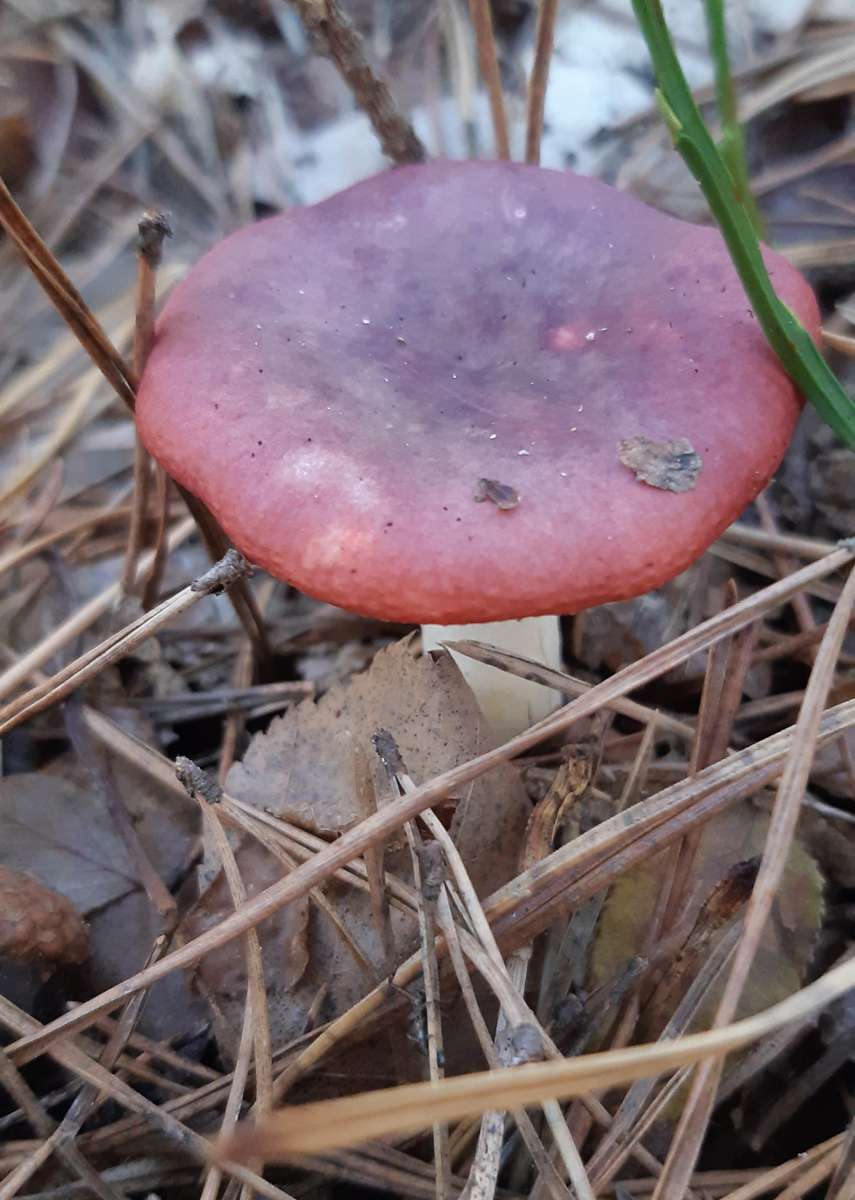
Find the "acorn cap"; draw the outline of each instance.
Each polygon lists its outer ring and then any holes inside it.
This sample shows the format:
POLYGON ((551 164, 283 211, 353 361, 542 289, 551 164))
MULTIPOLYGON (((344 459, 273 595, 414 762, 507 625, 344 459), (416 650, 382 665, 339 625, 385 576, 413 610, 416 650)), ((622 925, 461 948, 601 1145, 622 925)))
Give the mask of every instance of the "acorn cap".
MULTIPOLYGON (((366 615, 409 622, 476 622, 573 611, 646 592, 687 568, 765 485, 782 458, 799 415, 801 400, 762 334, 718 232, 661 214, 599 180, 506 162, 439 162, 390 170, 314 206, 296 209, 238 232, 215 247, 174 291, 163 312, 138 397, 137 415, 142 441, 173 477, 205 501, 234 542, 252 561, 311 595, 366 615)), ((820 317, 809 285, 778 254, 763 251, 778 293, 816 336, 820 317)))

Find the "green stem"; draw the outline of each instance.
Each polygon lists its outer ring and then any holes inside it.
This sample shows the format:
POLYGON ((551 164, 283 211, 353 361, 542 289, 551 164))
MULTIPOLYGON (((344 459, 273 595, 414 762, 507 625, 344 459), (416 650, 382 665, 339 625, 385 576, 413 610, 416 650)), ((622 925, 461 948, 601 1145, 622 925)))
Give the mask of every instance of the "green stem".
POLYGON ((675 145, 703 191, 761 327, 789 376, 844 442, 855 449, 855 404, 839 383, 814 342, 789 307, 779 299, 770 280, 751 219, 737 195, 734 180, 705 125, 690 90, 671 41, 660 0, 632 0, 635 14, 651 55, 659 87, 657 99, 675 145))
POLYGON ((705 7, 709 47, 714 66, 717 105, 722 128, 719 150, 731 174, 737 199, 744 207, 758 237, 763 237, 765 231, 761 215, 751 192, 743 130, 739 120, 736 92, 731 71, 727 39, 724 0, 705 0, 705 7))

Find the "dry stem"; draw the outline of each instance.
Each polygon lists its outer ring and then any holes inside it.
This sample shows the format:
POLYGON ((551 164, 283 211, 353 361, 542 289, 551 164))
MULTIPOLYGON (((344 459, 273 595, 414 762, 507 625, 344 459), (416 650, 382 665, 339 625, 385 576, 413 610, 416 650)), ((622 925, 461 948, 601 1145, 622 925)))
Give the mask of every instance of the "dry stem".
POLYGON ((306 27, 319 41, 349 86, 358 105, 368 116, 384 152, 392 161, 400 164, 420 162, 426 157, 424 148, 411 126, 398 111, 387 85, 376 73, 366 57, 362 38, 353 27, 337 0, 293 0, 306 27))
POLYGON ((553 51, 554 33, 559 0, 540 0, 539 4, 535 42, 535 56, 529 83, 525 159, 527 163, 538 165, 540 161, 540 152, 549 69, 553 51))
POLYGON ((510 159, 510 150, 508 128, 491 10, 489 0, 469 0, 469 10, 475 33, 481 74, 488 91, 496 145, 496 157, 505 160, 510 159))

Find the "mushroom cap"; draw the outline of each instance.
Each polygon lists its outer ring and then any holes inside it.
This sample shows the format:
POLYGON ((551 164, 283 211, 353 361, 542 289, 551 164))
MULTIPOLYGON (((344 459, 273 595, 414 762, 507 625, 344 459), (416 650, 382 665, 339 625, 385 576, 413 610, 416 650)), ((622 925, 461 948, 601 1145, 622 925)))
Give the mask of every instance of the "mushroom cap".
MULTIPOLYGON (((801 399, 765 341, 718 232, 671 218, 598 181, 564 172, 502 162, 435 163, 391 169, 312 207, 297 208, 237 232, 208 253, 169 297, 140 388, 136 418, 144 444, 176 480, 205 501, 237 546, 254 562, 307 593, 364 615, 411 622, 476 622, 579 610, 653 589, 686 568, 764 487, 782 458, 800 413, 801 399)), ((778 255, 764 251, 776 289, 816 336, 820 319, 814 297, 804 279, 778 255)))

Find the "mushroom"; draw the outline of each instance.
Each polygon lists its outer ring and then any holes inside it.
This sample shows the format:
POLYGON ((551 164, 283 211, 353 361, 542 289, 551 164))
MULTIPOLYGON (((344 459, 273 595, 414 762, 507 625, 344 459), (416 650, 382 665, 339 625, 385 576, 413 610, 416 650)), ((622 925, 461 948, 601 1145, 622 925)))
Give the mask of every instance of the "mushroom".
MULTIPOLYGON (((718 232, 661 213, 595 179, 509 162, 436 162, 388 170, 312 207, 298 208, 239 231, 216 246, 174 291, 163 312, 139 392, 137 415, 143 443, 175 479, 206 502, 235 543, 252 561, 311 595, 364 615, 425 625, 426 645, 444 640, 447 626, 490 622, 488 640, 559 658, 558 617, 654 589, 689 566, 766 484, 786 451, 802 401, 763 337, 718 232)), ((540 715, 538 686, 482 667, 479 697, 491 720, 506 734, 540 715)), ((776 253, 763 251, 777 290, 811 330, 818 333, 817 303, 803 278, 776 253)))

